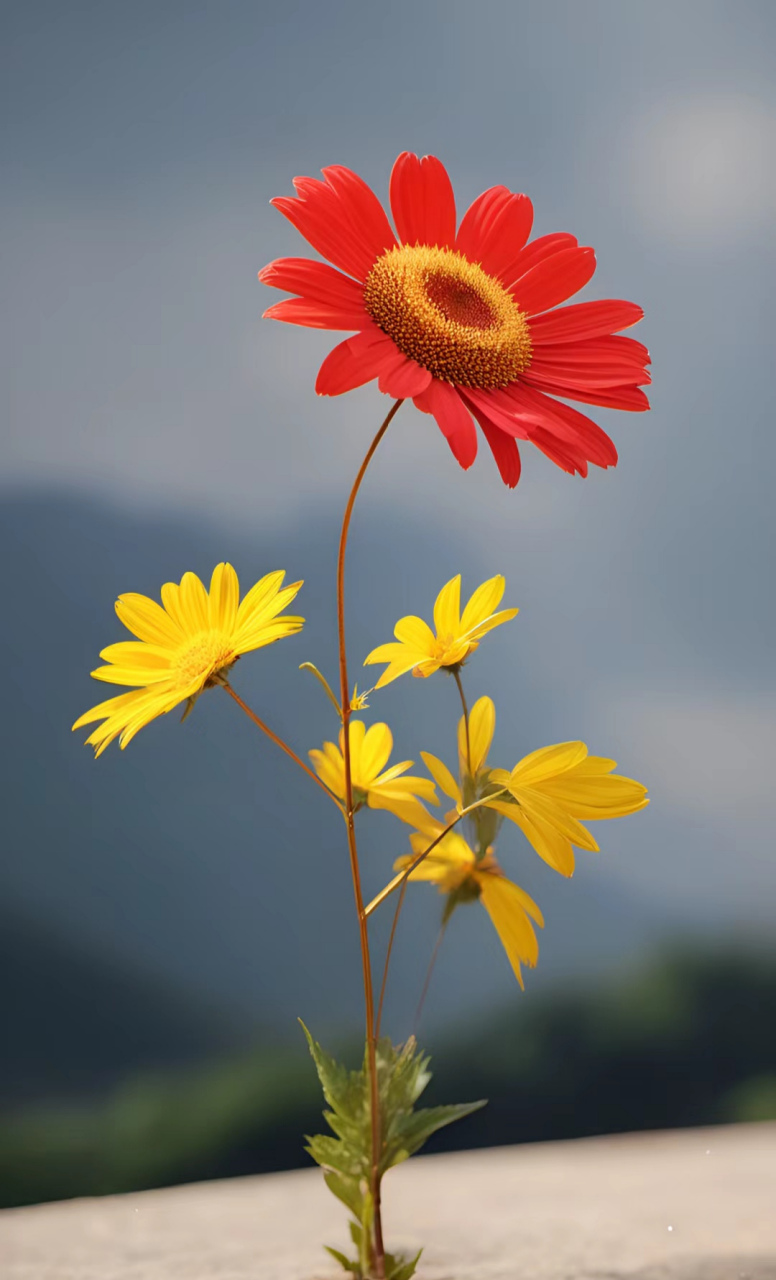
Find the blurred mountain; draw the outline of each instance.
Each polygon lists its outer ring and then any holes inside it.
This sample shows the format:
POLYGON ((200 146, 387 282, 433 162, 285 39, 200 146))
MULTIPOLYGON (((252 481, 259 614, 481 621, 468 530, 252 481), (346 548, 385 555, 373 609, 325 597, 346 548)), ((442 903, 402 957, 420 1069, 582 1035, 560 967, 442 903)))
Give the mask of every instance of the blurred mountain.
MULTIPOLYGON (((431 1038, 433 1077, 424 1103, 488 1098, 488 1106, 431 1138, 428 1151, 584 1136, 598 1133, 776 1119, 776 958, 773 953, 683 951, 672 952, 627 977, 590 984, 584 991, 550 990, 519 1006, 507 1005, 491 1016, 431 1038)), ((139 1074, 96 1104, 23 1108, 15 1117, 0 1116, 0 1205, 133 1190, 179 1182, 261 1172, 306 1164, 301 1134, 321 1130, 321 1098, 313 1066, 301 1042, 292 1051, 264 1046, 192 1069, 139 1074)), ((359 1045, 328 1045, 351 1066, 359 1062, 359 1045)))
MULTIPOLYGON (((157 596, 162 583, 194 568, 206 580, 218 560, 232 560, 245 587, 278 566, 306 580, 298 602, 308 621, 303 634, 248 657, 235 668, 234 683, 249 703, 301 752, 337 733, 330 705, 299 663, 310 658, 333 677, 336 665, 333 597, 337 528, 331 517, 312 512, 281 534, 261 534, 111 508, 57 493, 20 493, 0 501, 0 540, 8 621, 0 636, 5 684, 1 769, 5 787, 0 887, 8 918, 2 958, 16 988, 6 1027, 24 1062, 35 1058, 34 1009, 52 1011, 63 983, 73 994, 83 973, 92 974, 79 1009, 61 1007, 58 1026, 79 1048, 50 1055, 38 1085, 52 1090, 60 1063, 59 1093, 85 1082, 88 1062, 136 1064, 155 1036, 157 1061, 200 1056, 217 1035, 211 1011, 224 1006, 229 1027, 238 1013, 248 1032, 293 1036, 298 1013, 324 1038, 359 1029, 361 997, 349 872, 339 825, 330 805, 218 690, 203 697, 182 727, 177 712, 145 729, 124 753, 114 745, 97 762, 69 727, 81 712, 110 693, 88 677, 101 648, 126 636, 111 609, 117 593, 130 590, 157 596), (115 1011, 114 1024, 84 1016, 89 1005, 115 1011), (38 923, 13 925, 14 913, 38 923)), ((407 518, 393 521, 370 508, 368 486, 355 519, 349 575, 349 641, 352 675, 364 687, 362 656, 386 637, 402 613, 429 610, 437 590, 454 573, 463 572, 465 591, 478 585, 463 556, 450 550, 446 529, 407 518)), ((664 913, 614 887, 594 857, 584 857, 572 883, 553 875, 512 832, 520 861, 514 873, 541 904, 547 920, 540 965, 529 986, 569 973, 580 977, 634 960, 672 925, 664 913)), ((441 954, 426 1015, 430 1026, 521 997, 484 911, 459 911, 441 954)), ((421 746, 450 759, 459 712, 453 683, 440 679, 399 681, 373 699, 367 718, 387 718, 395 729, 397 759, 416 757, 421 746)), ((386 1028, 401 1037, 417 998, 438 924, 439 899, 420 885, 407 901, 397 950, 386 1012, 386 1028)), ((406 832, 387 814, 360 815, 366 892, 378 890, 406 843, 406 832)), ((497 735, 513 760, 542 740, 553 689, 527 679, 519 727, 499 723, 497 735)), ((489 636, 489 663, 471 666, 470 696, 495 691, 500 664, 521 662, 518 624, 489 636)), ((376 930, 378 957, 390 922, 387 914, 376 930)))
POLYGON ((68 1096, 92 1096, 113 1087, 125 1076, 157 1065, 171 1068, 230 1050, 246 1042, 240 1019, 196 1000, 190 991, 181 992, 155 975, 136 971, 127 960, 111 955, 105 947, 98 951, 52 927, 1 909, 0 914, 0 1020, 5 1032, 0 1067, 0 1105, 68 1096))

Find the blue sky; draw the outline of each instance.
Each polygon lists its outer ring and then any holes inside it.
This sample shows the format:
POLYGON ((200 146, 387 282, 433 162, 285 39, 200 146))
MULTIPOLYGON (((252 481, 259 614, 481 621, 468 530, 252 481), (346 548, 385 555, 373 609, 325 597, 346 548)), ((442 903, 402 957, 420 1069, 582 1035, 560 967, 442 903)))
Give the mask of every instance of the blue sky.
POLYGON ((535 204, 537 233, 567 229, 597 249, 599 269, 585 296, 622 296, 647 310, 639 333, 655 358, 650 415, 595 413, 621 450, 618 469, 572 480, 526 447, 523 479, 514 494, 503 489, 485 448, 470 474, 460 472, 430 419, 404 408, 370 478, 364 501, 399 521, 409 512, 449 539, 451 577, 464 551, 484 577, 502 571, 520 611, 512 646, 498 646, 501 722, 519 724, 522 687, 547 688, 546 741, 580 736, 650 785, 655 804, 619 835, 605 872, 635 892, 723 923, 772 922, 776 886, 770 803, 776 730, 772 582, 774 437, 771 404, 774 171, 773 8, 769 3, 562 3, 435 3, 353 4, 45 4, 32 1, 6 18, 3 47, 3 258, 0 315, 4 388, 2 485, 5 491, 56 489, 140 511, 219 521, 228 558, 230 530, 282 532, 340 507, 361 453, 387 406, 373 385, 338 400, 316 400, 313 378, 332 337, 259 319, 276 294, 256 283, 256 270, 276 256, 305 253, 304 244, 267 202, 327 163, 347 163, 385 195, 391 163, 403 148, 438 154, 449 167, 461 208, 495 182, 528 192, 535 204))

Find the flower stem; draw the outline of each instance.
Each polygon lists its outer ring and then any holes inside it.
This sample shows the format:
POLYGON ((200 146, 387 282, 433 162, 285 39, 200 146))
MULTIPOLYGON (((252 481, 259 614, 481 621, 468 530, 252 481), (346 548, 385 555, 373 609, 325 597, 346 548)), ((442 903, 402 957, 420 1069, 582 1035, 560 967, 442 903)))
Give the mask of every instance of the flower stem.
POLYGON ((281 737, 268 727, 234 690, 226 678, 218 681, 224 689, 257 727, 307 774, 341 810, 342 806, 336 798, 316 775, 281 737))
POLYGON ((420 1020, 437 958, 445 933, 448 921, 444 919, 441 925, 433 948, 413 1022, 412 1036, 417 1036, 420 1020))
POLYGON ((392 879, 370 902, 365 909, 365 916, 369 917, 396 889, 403 885, 412 873, 444 838, 464 817, 502 795, 508 794, 508 787, 502 789, 476 801, 459 812, 456 816, 434 839, 424 850, 410 861, 407 866, 392 879))
POLYGON ((407 882, 406 879, 400 892, 392 924, 387 947, 377 1011, 375 1026, 375 1039, 379 1038, 384 1000, 386 992, 390 961, 399 919, 403 905, 406 892, 407 882))
POLYGON ((467 766, 470 777, 473 776, 470 738, 469 715, 468 708, 459 671, 458 669, 453 669, 453 673, 459 692, 463 710, 465 730, 465 735, 467 755, 467 766))
POLYGON ((370 445, 354 482, 345 508, 339 546, 337 573, 337 608, 340 686, 343 732, 343 749, 345 784, 345 815, 350 863, 359 926, 365 1000, 367 1055, 370 1092, 372 1155, 371 1184, 374 1219, 375 1264, 377 1280, 385 1279, 385 1254, 382 1231, 380 1184, 380 1124, 373 983, 369 947, 367 916, 364 907, 354 823, 352 774, 349 726, 351 713, 346 648, 345 609, 345 565, 348 535, 354 504, 368 466, 379 444, 403 401, 399 399, 394 403, 370 445))

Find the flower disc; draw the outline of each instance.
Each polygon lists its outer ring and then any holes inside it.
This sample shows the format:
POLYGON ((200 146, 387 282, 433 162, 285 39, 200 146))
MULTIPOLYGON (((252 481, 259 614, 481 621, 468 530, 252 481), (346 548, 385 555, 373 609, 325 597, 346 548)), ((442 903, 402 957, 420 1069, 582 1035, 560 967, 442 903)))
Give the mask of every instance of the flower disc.
POLYGON ((402 352, 432 373, 435 378, 457 385, 485 390, 507 386, 530 364, 531 344, 528 320, 504 286, 457 250, 433 246, 418 245, 390 248, 376 261, 364 284, 365 309, 402 352))

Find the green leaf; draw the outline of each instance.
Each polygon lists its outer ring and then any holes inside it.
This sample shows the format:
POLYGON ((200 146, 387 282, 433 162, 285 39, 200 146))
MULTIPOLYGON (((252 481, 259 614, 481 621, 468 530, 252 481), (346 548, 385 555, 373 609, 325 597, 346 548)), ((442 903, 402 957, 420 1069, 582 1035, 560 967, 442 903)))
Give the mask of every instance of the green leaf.
POLYGON ((386 1280, 410 1280, 414 1274, 423 1251, 421 1248, 412 1260, 406 1260, 400 1256, 386 1255, 386 1280))
POLYGON ((326 1170, 332 1170, 349 1177, 357 1179, 363 1175, 363 1163, 358 1154, 351 1151, 348 1146, 339 1139, 326 1135, 315 1135, 307 1139, 308 1144, 306 1149, 313 1159, 326 1170))
POLYGON ((332 1170, 324 1171, 324 1181, 335 1196, 342 1201, 355 1217, 360 1219, 363 1211, 363 1197, 359 1180, 332 1170))
POLYGON ((486 1105, 486 1099, 468 1104, 448 1105, 422 1109, 403 1118, 396 1127, 391 1149, 396 1151, 396 1155, 385 1167, 390 1167, 415 1154, 434 1132, 471 1114, 486 1105))
POLYGON ((324 1249, 341 1265, 344 1270, 360 1278, 361 1271, 360 1264, 352 1261, 347 1258, 345 1254, 330 1246, 324 1245, 324 1249))
POLYGON ((300 1020, 323 1090, 325 1099, 334 1112, 357 1122, 363 1109, 364 1085, 362 1072, 352 1072, 336 1062, 312 1037, 306 1026, 300 1020))
MULTIPOLYGON (((356 1265, 335 1250, 328 1251, 360 1280, 371 1275, 374 1258, 374 1214, 371 1190, 372 1159, 371 1092, 369 1086, 367 1053, 360 1071, 350 1071, 335 1061, 314 1039, 302 1024, 328 1106, 323 1115, 332 1133, 307 1137, 307 1152, 323 1167, 326 1185, 349 1208, 355 1220, 350 1226, 351 1236, 360 1256, 356 1265)), ((385 1037, 376 1045, 376 1055, 381 1141, 379 1176, 417 1151, 435 1131, 479 1109, 485 1102, 414 1109, 430 1079, 429 1058, 419 1050, 414 1036, 398 1047, 385 1037)), ((411 1280, 420 1255, 412 1260, 387 1256, 387 1280, 411 1280)))

